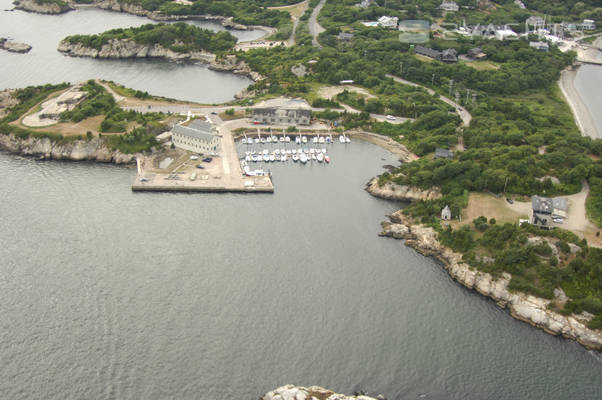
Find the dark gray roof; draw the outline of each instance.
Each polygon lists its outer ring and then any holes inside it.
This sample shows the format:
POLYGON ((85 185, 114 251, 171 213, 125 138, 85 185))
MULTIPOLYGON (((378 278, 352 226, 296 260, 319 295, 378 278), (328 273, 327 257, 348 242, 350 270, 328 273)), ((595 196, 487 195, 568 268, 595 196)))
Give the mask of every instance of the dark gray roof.
POLYGON ((258 114, 272 116, 297 118, 300 117, 304 117, 311 118, 311 110, 307 109, 292 109, 270 108, 253 108, 253 115, 258 114))
POLYGON ((553 204, 551 199, 549 198, 542 197, 538 196, 533 196, 532 199, 532 208, 534 212, 538 213, 547 214, 551 214, 553 211, 553 204))
POLYGON ((554 210, 557 210, 568 211, 568 199, 564 198, 553 198, 552 201, 554 210))
POLYGON ((441 54, 439 51, 419 45, 415 45, 415 52, 418 54, 424 55, 428 57, 435 58, 435 59, 439 58, 441 54))
POLYGON ((209 141, 213 140, 216 135, 216 131, 213 129, 213 125, 207 121, 197 120, 192 120, 188 126, 179 125, 175 125, 172 129, 172 133, 175 133, 190 137, 197 138, 202 140, 209 141))
POLYGON ((440 148, 436 148, 435 153, 435 158, 444 158, 453 159, 453 152, 449 150, 440 148))
POLYGON ((351 33, 340 32, 338 35, 338 39, 341 40, 349 40, 353 39, 354 35, 351 33))

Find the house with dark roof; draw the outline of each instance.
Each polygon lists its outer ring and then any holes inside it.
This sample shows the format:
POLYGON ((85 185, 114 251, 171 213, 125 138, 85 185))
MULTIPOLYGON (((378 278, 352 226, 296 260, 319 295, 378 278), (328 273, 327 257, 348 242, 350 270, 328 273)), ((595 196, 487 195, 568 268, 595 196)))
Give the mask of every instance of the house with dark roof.
POLYGON ((452 160, 454 157, 453 151, 445 149, 440 148, 436 148, 434 158, 435 159, 443 158, 452 160))
POLYGON ((469 49, 467 53, 467 56, 475 60, 482 60, 486 58, 487 56, 482 50, 480 47, 474 47, 476 48, 469 49))
POLYGON ((338 40, 345 41, 350 41, 352 40, 354 36, 352 33, 340 32, 337 37, 338 40))
POLYGON ((532 199, 531 223, 534 225, 544 229, 551 229, 558 223, 562 223, 563 219, 567 217, 568 213, 568 200, 565 198, 550 198, 537 196, 533 196, 532 199))
POLYGON ((218 151, 220 145, 221 137, 214 125, 207 121, 194 119, 187 125, 178 124, 174 126, 171 131, 172 135, 172 143, 177 147, 197 153, 206 153, 218 151))
POLYGON ((451 48, 450 49, 446 49, 442 51, 440 55, 439 60, 446 62, 453 63, 458 61, 457 56, 457 52, 455 49, 451 48))
POLYGON ((445 62, 457 62, 457 51, 454 49, 448 49, 440 51, 423 46, 417 44, 414 49, 416 54, 422 55, 430 58, 445 62))

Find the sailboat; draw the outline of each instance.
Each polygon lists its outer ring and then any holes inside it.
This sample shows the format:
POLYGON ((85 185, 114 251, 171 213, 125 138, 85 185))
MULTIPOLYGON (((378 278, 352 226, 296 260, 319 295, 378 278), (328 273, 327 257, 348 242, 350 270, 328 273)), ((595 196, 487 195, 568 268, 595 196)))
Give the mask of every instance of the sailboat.
POLYGON ((307 158, 306 154, 302 153, 301 154, 299 158, 300 162, 304 164, 306 163, 308 159, 307 158))
POLYGON ((340 135, 339 138, 340 143, 345 143, 345 137, 342 135, 340 135))
POLYGON ((303 144, 304 143, 307 143, 308 140, 306 136, 302 136, 301 140, 303 144))

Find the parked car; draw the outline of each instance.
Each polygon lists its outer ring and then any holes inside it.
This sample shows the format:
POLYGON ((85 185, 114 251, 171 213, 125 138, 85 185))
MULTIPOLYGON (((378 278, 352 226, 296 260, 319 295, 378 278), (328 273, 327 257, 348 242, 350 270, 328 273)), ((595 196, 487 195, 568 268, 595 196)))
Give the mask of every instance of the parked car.
POLYGON ((510 198, 506 198, 506 200, 509 204, 513 204, 515 202, 510 198))
POLYGON ((189 159, 194 160, 198 160, 200 157, 197 155, 193 155, 189 157, 191 158, 189 159))
POLYGON ((218 113, 214 111, 212 111, 211 114, 213 115, 217 115, 218 113))
POLYGON ((386 118, 388 120, 393 120, 397 119, 395 117, 391 115, 387 115, 386 118))
POLYGON ((203 169, 204 169, 204 166, 200 164, 198 164, 197 163, 196 168, 203 169))
POLYGON ((205 158, 201 161, 209 163, 213 160, 212 159, 211 157, 207 157, 205 158))

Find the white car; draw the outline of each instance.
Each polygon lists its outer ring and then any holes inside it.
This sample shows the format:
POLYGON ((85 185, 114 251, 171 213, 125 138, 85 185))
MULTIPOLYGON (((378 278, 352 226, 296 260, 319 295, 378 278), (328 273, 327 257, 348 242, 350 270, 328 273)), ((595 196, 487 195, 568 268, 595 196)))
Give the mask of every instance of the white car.
POLYGON ((197 155, 193 155, 189 158, 192 160, 198 160, 199 158, 199 156, 197 155))
POLYGON ((388 120, 394 120, 397 118, 391 115, 387 115, 386 118, 388 120))

